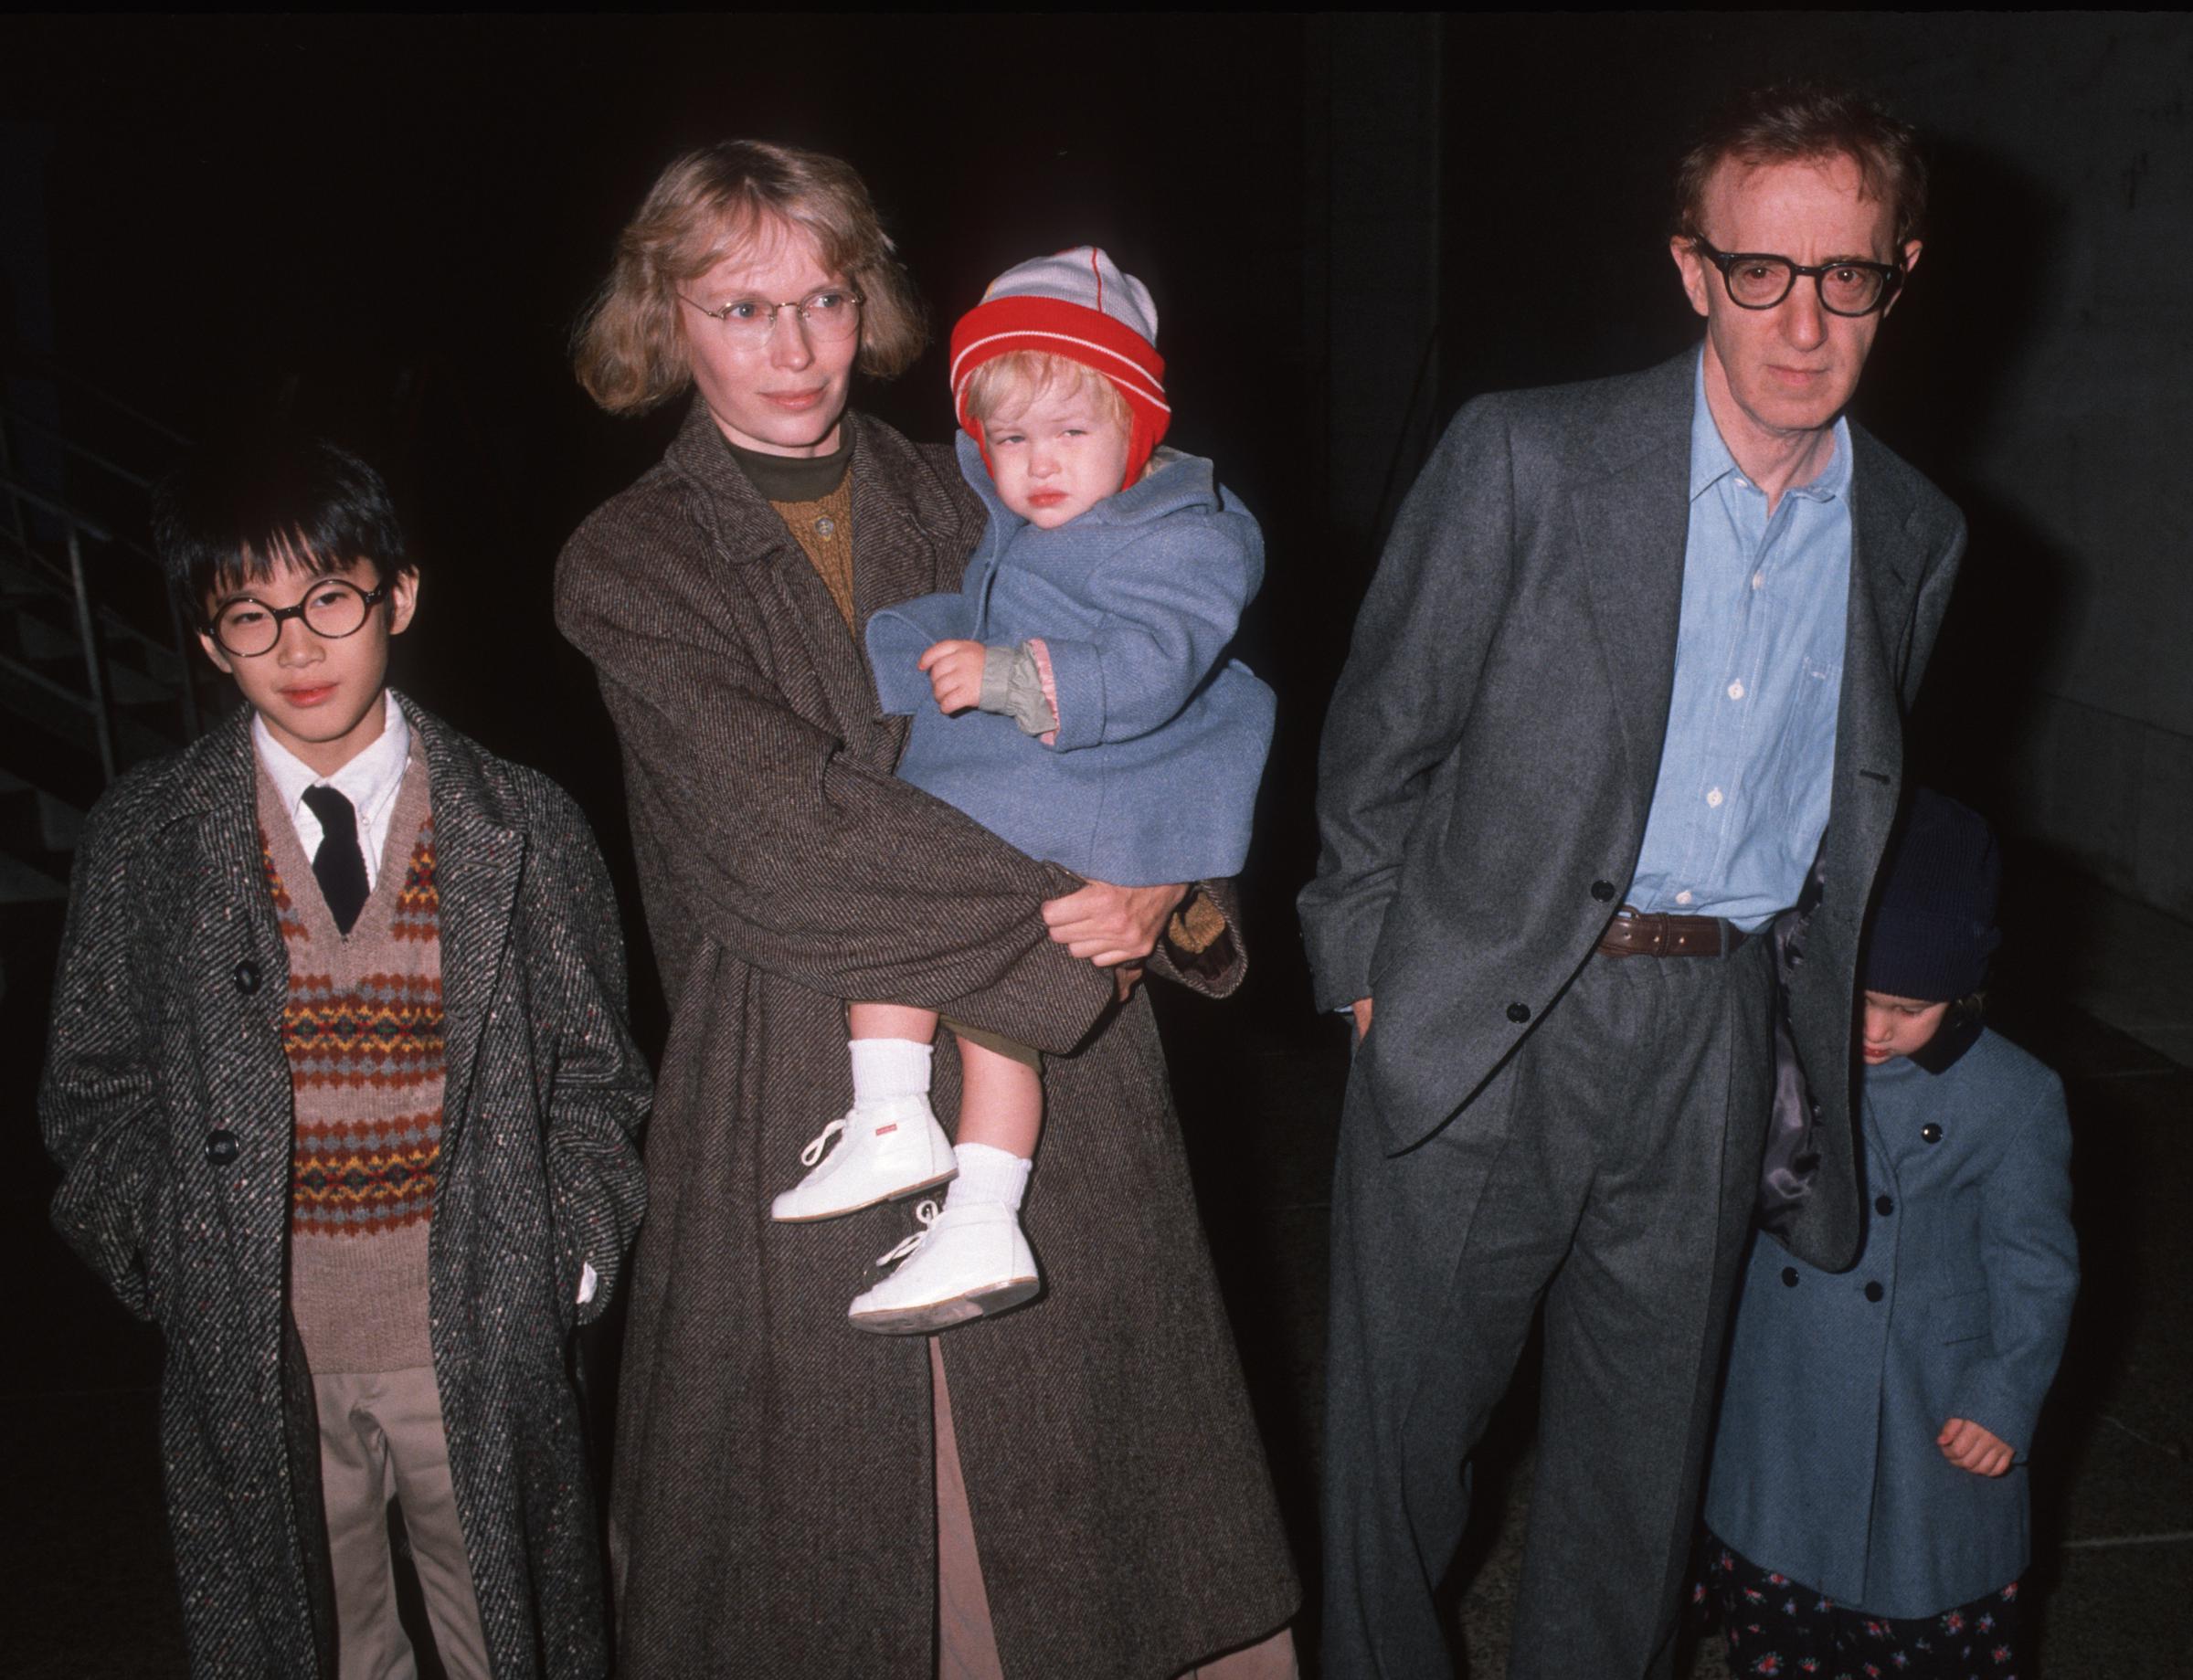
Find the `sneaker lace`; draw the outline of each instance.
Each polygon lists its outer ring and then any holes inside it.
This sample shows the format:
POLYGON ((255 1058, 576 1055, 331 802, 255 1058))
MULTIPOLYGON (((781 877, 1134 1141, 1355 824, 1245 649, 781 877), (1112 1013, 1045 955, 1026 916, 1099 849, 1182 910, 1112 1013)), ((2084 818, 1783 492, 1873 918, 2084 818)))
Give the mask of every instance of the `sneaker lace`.
POLYGON ((800 1158, 803 1166, 812 1167, 819 1161, 830 1139, 845 1129, 846 1120, 842 1117, 832 1121, 801 1150, 800 1158))
POLYGON ((885 1253, 878 1257, 875 1263, 878 1266, 890 1264, 908 1257, 925 1242, 929 1232, 928 1228, 938 1215, 939 1210, 934 1200, 926 1199, 915 1208, 915 1216, 924 1229, 908 1235, 885 1253))

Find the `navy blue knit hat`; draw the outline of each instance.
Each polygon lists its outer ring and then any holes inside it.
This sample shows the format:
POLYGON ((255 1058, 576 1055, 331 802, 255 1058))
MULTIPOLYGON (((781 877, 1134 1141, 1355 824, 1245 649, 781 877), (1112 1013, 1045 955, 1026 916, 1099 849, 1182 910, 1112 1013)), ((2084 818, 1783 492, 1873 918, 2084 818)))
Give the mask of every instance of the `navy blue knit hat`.
POLYGON ((1958 1000, 1981 989, 1990 956, 2001 940, 1995 924, 2001 857, 1994 836, 1984 818, 1946 797, 1921 787, 1892 836, 1872 917, 1864 965, 1864 990, 1932 1002, 1958 1000))

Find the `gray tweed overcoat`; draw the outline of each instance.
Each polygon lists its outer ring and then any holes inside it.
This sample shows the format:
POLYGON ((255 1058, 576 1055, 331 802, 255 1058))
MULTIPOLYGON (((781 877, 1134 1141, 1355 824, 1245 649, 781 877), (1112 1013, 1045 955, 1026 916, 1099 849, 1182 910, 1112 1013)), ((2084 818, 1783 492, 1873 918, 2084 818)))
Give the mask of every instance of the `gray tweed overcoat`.
MULTIPOLYGON (((594 662, 619 733, 645 903, 674 1016, 648 1147, 652 1214, 635 1263, 612 1500, 621 1671, 626 1676, 923 1680, 933 1672, 935 1556, 930 1374, 924 1341, 856 1333, 844 1315, 876 1257, 914 1227, 903 1204, 820 1224, 772 1224, 769 1196, 799 1178, 800 1147, 851 1101, 842 998, 921 1003, 1046 1050, 1047 1127, 1024 1215, 1049 1290, 1036 1305, 941 1338, 954 1420, 1004 1672, 1015 1680, 1163 1675, 1284 1624, 1298 1591, 1198 1220, 1148 1001, 1113 1009, 1111 979, 1046 939, 1039 903, 1075 885, 892 775, 906 723, 882 717, 860 639, 697 404, 662 462, 591 516, 564 552, 557 580, 558 623, 594 662)), ((981 517, 946 449, 917 448, 879 424, 851 417, 855 613, 957 586, 981 517)), ((1217 994, 1239 983, 1230 932, 1201 976, 1159 956, 1156 970, 1217 994)), ((957 1103, 957 1057, 939 1048, 937 1105, 948 1119, 957 1103)))
MULTIPOLYGON (((164 1472, 194 1675, 291 1680, 334 1674, 313 1393, 284 1302, 292 1135, 292 1084, 280 1034, 288 966, 264 875, 247 710, 191 746, 125 777, 94 808, 78 854, 39 1106, 47 1145, 64 1173, 52 1213, 58 1231, 132 1312, 160 1325, 166 1344, 161 1394, 164 1472)), ((444 1129, 429 1247, 431 1339, 459 1508, 494 1675, 578 1680, 608 1672, 595 1508, 564 1350, 572 1326, 606 1306, 645 1201, 644 1174, 630 1136, 647 1111, 649 1076, 626 1031, 624 960, 612 890, 584 818, 553 783, 499 759, 406 702, 428 771, 435 821, 447 1054, 444 1129), (585 1263, 601 1276, 590 1305, 573 1305, 585 1263)))

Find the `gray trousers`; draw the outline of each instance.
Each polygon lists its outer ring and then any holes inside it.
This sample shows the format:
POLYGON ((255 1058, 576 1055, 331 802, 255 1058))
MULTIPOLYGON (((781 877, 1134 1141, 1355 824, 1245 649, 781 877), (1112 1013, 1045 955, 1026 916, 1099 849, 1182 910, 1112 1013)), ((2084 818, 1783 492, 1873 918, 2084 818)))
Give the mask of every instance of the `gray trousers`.
POLYGON ((1727 1316, 1752 1208, 1772 1082, 1770 942, 1760 937, 1726 957, 1594 957, 1516 1054, 1439 1134, 1395 1157, 1360 1076, 1351 1083, 1336 1172, 1325 1463, 1325 1675, 1411 1680, 1455 1672, 1434 1593, 1456 1555, 1468 1508, 1467 1460, 1509 1382, 1541 1296, 1546 1311, 1538 1458, 1509 1674, 1515 1680, 1630 1680, 1668 1671, 1727 1316))

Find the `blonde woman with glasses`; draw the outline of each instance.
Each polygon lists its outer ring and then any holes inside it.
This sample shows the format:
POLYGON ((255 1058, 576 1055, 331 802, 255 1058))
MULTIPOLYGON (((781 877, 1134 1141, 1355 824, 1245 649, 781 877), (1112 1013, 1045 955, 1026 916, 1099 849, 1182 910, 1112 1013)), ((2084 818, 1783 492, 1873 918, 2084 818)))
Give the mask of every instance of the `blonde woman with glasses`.
MULTIPOLYGON (((662 460, 580 527, 557 571, 558 624, 594 663, 620 737, 646 910, 673 1020, 648 1145, 652 1208, 635 1263, 611 1504, 622 1674, 808 1676, 1291 1675, 1296 1583, 1199 1225, 1149 1003, 1113 977, 1123 960, 1214 995, 1234 989, 1243 971, 1225 887, 1121 890, 1033 861, 893 774, 905 721, 882 718, 859 632, 878 607, 957 586, 983 516, 945 447, 917 445, 848 407, 853 377, 903 372, 923 346, 921 317, 860 178, 840 160, 785 146, 731 141, 673 162, 634 215, 575 349, 579 381, 605 410, 629 416, 683 399, 686 418, 662 460), (1029 1241, 1058 1263, 1049 1294, 969 1337, 864 1336, 846 1322, 846 1283, 915 1229, 904 1202, 811 1224, 772 1220, 771 1195, 797 1179, 819 1113, 850 1104, 844 998, 896 999, 1046 1052, 1048 1128, 1024 1214, 1029 1241)), ((959 1072, 948 1052, 933 1072, 938 1113, 955 1108, 959 1072)))

